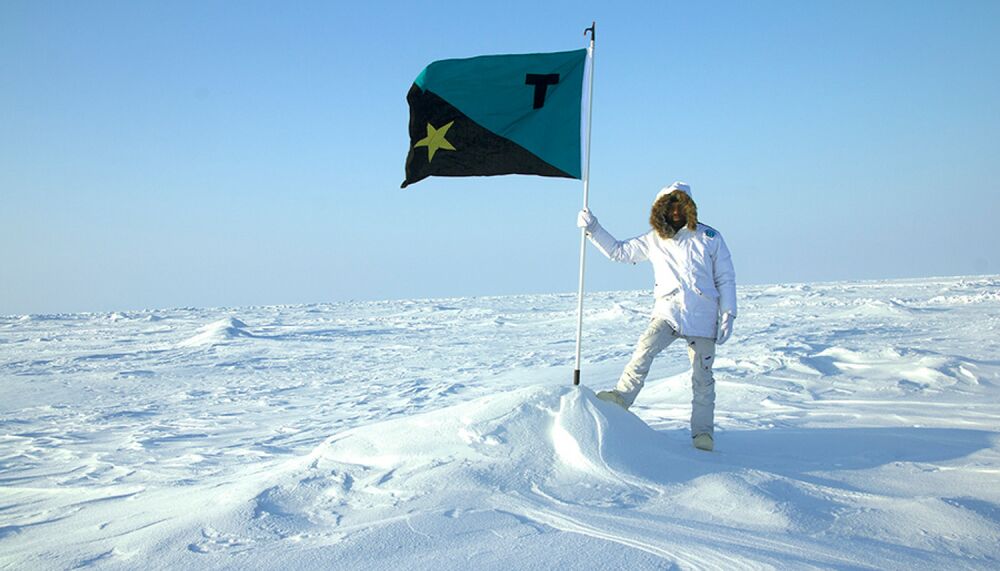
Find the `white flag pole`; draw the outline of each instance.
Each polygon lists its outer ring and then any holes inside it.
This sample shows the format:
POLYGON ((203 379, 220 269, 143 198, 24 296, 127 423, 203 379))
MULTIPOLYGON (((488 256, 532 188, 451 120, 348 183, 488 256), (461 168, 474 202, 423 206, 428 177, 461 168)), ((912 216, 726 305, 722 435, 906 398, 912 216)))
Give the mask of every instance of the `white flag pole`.
MULTIPOLYGON (((590 41, 588 49, 589 69, 587 128, 584 169, 583 174, 583 208, 588 210, 589 188, 590 148, 593 99, 594 51, 596 31, 596 22, 592 22, 592 26, 584 31, 584 35, 590 33, 590 41)), ((581 237, 577 321, 575 357, 575 366, 573 384, 580 385, 581 342, 582 336, 583 301, 584 291, 585 259, 587 237, 585 228, 581 228, 581 237)))

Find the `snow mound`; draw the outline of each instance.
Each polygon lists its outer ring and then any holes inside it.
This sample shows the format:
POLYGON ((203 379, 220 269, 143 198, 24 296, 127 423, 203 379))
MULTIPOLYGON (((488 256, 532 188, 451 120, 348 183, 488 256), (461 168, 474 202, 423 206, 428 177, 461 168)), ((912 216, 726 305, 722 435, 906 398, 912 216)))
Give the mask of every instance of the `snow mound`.
MULTIPOLYGON (((682 447, 617 406, 598 400, 589 388, 537 386, 483 398, 428 413, 404 417, 349 430, 330 437, 305 457, 293 460, 274 470, 269 480, 260 484, 236 511, 250 519, 232 529, 296 541, 322 533, 324 542, 342 543, 360 533, 364 538, 366 560, 388 560, 446 548, 451 552, 504 550, 510 537, 547 539, 541 529, 570 529, 578 524, 574 510, 635 508, 665 494, 666 487, 709 472, 686 441, 682 453, 670 453, 682 447), (420 544, 411 542, 416 532, 420 544)), ((591 540, 595 530, 573 534, 575 538, 559 544, 560 558, 593 548, 597 557, 605 550, 591 540)), ((212 533, 225 532, 227 523, 217 522, 212 533)))
MULTIPOLYGON (((816 518, 786 505, 781 485, 796 492, 797 484, 779 476, 743 470, 722 471, 713 455, 693 450, 686 434, 680 439, 655 431, 631 413, 597 399, 589 388, 536 386, 484 398, 424 414, 400 418, 345 431, 326 440, 305 457, 286 463, 236 509, 250 520, 232 528, 281 539, 363 544, 367 562, 405 561, 444 549, 454 553, 478 552, 497 553, 507 549, 509 539, 550 542, 550 531, 570 532, 546 550, 553 561, 586 553, 598 559, 623 552, 605 547, 610 541, 653 561, 669 558, 685 566, 726 567, 729 555, 701 544, 699 525, 722 525, 750 531, 783 532, 816 518), (681 536, 690 545, 669 544, 681 536)), ((225 524, 214 521, 211 533, 226 533, 225 524)))
POLYGON ((313 459, 392 472, 396 478, 411 476, 414 483, 452 482, 500 492, 504 491, 541 489, 563 497, 564 501, 587 501, 586 494, 569 491, 568 483, 585 480, 592 491, 599 482, 603 499, 612 488, 624 494, 647 488, 671 471, 666 439, 631 413, 597 399, 592 391, 584 387, 531 387, 506 394, 487 397, 431 413, 385 422, 375 428, 367 427, 333 437, 313 453, 313 459))
POLYGON ((178 347, 190 347, 221 344, 242 337, 254 337, 254 335, 247 330, 247 325, 239 319, 229 317, 209 324, 201 328, 197 334, 179 343, 178 347))

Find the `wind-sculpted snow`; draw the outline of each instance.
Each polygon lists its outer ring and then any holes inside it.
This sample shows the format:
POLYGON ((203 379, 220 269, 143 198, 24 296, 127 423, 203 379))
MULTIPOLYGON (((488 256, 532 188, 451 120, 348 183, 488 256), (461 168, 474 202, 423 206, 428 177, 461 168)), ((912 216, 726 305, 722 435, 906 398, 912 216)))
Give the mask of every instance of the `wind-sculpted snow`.
POLYGON ((695 451, 686 432, 691 399, 685 351, 673 346, 657 360, 644 391, 630 412, 596 399, 593 391, 612 386, 647 320, 649 292, 589 293, 584 322, 584 387, 571 387, 576 296, 556 295, 219 309, 182 309, 94 314, 0 317, 0 569, 259 568, 263 569, 838 568, 997 568, 1000 555, 1000 277, 961 278, 742 287, 735 335, 718 353, 716 452, 695 451))
POLYGON ((251 337, 254 335, 247 331, 247 325, 238 319, 230 317, 212 323, 205 326, 200 329, 198 334, 179 343, 179 347, 192 347, 206 345, 213 345, 227 342, 240 337, 251 337))

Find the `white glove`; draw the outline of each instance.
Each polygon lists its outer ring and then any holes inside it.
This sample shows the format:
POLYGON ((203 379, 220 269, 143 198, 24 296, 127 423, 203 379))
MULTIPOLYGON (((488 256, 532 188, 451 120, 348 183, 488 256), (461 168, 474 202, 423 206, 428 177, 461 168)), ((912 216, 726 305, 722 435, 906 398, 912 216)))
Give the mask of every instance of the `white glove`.
POLYGON ((596 217, 591 214, 588 209, 584 209, 579 212, 577 222, 577 226, 580 228, 588 229, 594 225, 597 221, 596 217))
POLYGON ((732 313, 726 312, 721 315, 718 327, 718 334, 716 340, 716 345, 722 345, 729 339, 733 331, 733 328, 735 317, 732 313))

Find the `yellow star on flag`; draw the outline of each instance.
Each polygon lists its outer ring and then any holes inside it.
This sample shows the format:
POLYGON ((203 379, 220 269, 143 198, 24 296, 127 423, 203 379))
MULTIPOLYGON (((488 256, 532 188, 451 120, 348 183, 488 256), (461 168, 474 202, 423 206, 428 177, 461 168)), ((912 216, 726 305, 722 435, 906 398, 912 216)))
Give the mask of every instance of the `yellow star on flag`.
POLYGON ((434 127, 429 122, 427 125, 427 136, 416 143, 414 147, 428 147, 428 162, 431 162, 437 150, 441 149, 455 151, 455 147, 445 139, 445 135, 455 121, 451 121, 439 129, 434 127))

